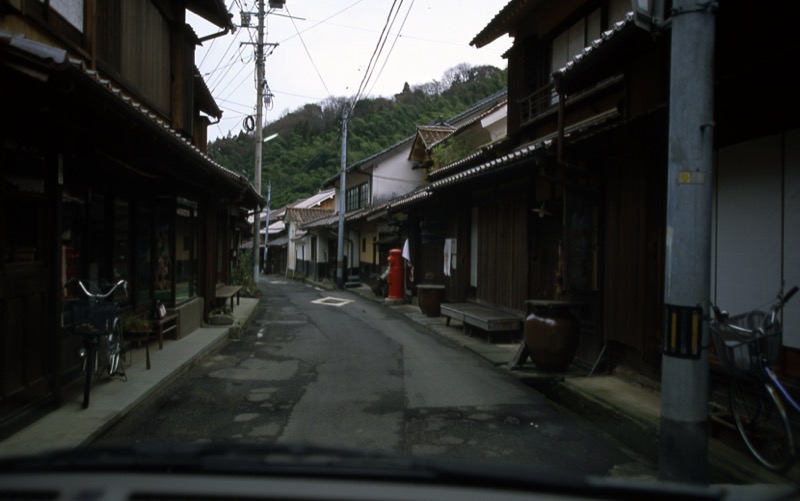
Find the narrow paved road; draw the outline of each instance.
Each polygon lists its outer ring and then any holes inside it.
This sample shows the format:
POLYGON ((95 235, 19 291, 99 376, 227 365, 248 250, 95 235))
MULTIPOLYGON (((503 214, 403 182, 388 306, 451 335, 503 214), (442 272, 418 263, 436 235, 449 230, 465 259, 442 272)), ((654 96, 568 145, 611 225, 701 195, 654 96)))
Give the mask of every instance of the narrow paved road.
POLYGON ((297 282, 271 277, 261 279, 262 298, 256 313, 241 336, 191 370, 150 406, 133 413, 96 442, 102 444, 162 442, 235 441, 302 443, 367 450, 373 450, 547 467, 574 473, 639 475, 651 472, 584 424, 557 410, 546 398, 472 353, 455 346, 388 307, 346 291, 325 291, 297 282))

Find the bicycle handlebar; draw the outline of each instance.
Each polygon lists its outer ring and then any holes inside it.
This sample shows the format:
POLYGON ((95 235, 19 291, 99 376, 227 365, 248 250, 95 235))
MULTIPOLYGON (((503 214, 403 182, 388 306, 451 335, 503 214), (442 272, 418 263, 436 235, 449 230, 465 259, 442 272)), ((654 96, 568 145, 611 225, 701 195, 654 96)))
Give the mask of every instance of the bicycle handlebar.
POLYGON ((771 324, 775 322, 775 318, 777 314, 798 290, 798 286, 796 284, 789 292, 785 294, 781 293, 778 294, 778 300, 771 308, 770 315, 764 318, 762 325, 758 328, 763 331, 764 329, 764 325, 767 325, 767 319, 769 319, 769 323, 771 324))
MULTIPOLYGON (((765 326, 774 323, 777 314, 785 305, 800 289, 796 284, 785 295, 781 292, 779 293, 777 302, 770 307, 770 314, 765 316, 757 330, 762 332, 763 335, 765 326)), ((750 332, 749 330, 728 324, 728 314, 720 309, 716 304, 711 303, 712 308, 717 322, 724 323, 742 332, 750 332)))
MULTIPOLYGON (((121 285, 127 299, 127 281, 123 279, 119 280, 113 287, 105 293, 90 293, 85 284, 80 279, 75 279, 75 280, 84 293, 88 298, 96 300, 100 300, 105 299, 114 293, 121 285)), ((74 280, 70 280, 67 285, 73 281, 74 280)))

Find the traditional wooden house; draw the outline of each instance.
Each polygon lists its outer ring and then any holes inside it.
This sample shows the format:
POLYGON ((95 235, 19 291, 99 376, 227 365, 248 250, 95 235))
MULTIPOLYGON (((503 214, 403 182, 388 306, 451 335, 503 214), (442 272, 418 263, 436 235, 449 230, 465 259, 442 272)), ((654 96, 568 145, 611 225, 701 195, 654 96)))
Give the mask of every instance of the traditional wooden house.
MULTIPOLYGON (((390 249, 402 244, 402 234, 403 220, 396 218, 388 218, 378 211, 365 216, 370 209, 415 189, 424 183, 424 170, 418 169, 408 155, 415 136, 409 136, 389 147, 354 163, 347 167, 345 197, 345 253, 348 257, 346 278, 353 283, 367 282, 372 274, 379 273, 386 265, 386 258, 390 249)), ((327 221, 317 221, 317 226, 326 226, 338 236, 338 209, 337 214, 327 221)), ((342 193, 339 176, 333 176, 324 183, 335 188, 337 197, 342 193)))
MULTIPOLYGON (((381 151, 348 166, 346 171, 345 208, 345 229, 346 251, 353 256, 348 263, 352 280, 366 282, 386 269, 389 251, 394 248, 402 248, 406 239, 412 237, 407 212, 397 209, 396 204, 427 184, 427 175, 436 162, 430 157, 431 148, 461 128, 471 123, 505 103, 506 91, 502 90, 474 104, 462 112, 441 123, 418 126, 416 133, 381 151)), ((315 221, 314 225, 321 228, 327 226, 331 232, 337 230, 338 215, 325 221, 315 221)), ((337 174, 328 179, 324 184, 335 188, 337 197, 341 195, 340 178, 337 174)))
POLYGON ((230 281, 231 264, 240 241, 239 225, 247 213, 265 202, 245 178, 216 164, 205 154, 207 125, 222 115, 194 65, 194 47, 203 41, 186 22, 187 8, 220 28, 205 39, 227 33, 233 27, 223 2, 216 0, 191 0, 168 2, 151 0, 48 2, 30 0, 0 0, 0 94, 6 119, 0 126, 0 167, 3 176, 0 191, 0 358, 0 426, 4 430, 25 422, 41 408, 60 404, 79 371, 78 338, 70 334, 68 304, 74 297, 63 286, 71 277, 96 282, 126 279, 131 287, 127 298, 117 297, 125 309, 148 312, 156 298, 180 317, 178 336, 196 329, 214 303, 216 283, 230 281))
MULTIPOLYGON (((471 42, 479 48, 508 33, 514 42, 506 54, 509 62, 507 140, 493 148, 431 172, 427 187, 393 206, 416 220, 421 239, 428 221, 445 207, 458 217, 444 224, 443 238, 457 238, 456 269, 447 284, 450 299, 466 298, 522 312, 528 299, 567 299, 580 305, 581 332, 578 361, 590 366, 603 354, 608 368, 624 365, 659 381, 663 346, 669 81, 671 59, 669 23, 652 33, 637 27, 628 0, 564 2, 544 0, 511 0, 471 42)), ((797 77, 783 61, 793 60, 799 45, 788 33, 789 6, 756 10, 736 2, 714 5, 717 26, 714 76, 714 203, 712 243, 712 299, 735 313, 769 303, 784 281, 788 287, 800 282, 798 188, 798 118, 786 112, 797 104, 797 77), (746 99, 767 74, 769 92, 746 99)), ((789 305, 784 318, 785 327, 780 368, 789 379, 798 380, 800 305, 789 305)))
MULTIPOLYGON (((330 252, 331 239, 328 230, 324 228, 306 228, 310 224, 331 217, 334 213, 334 193, 333 189, 328 189, 302 200, 296 202, 287 207, 284 222, 287 228, 287 251, 286 274, 294 276, 300 275, 319 281, 330 277, 331 259, 336 259, 336 251, 330 252)), ((334 247, 336 242, 334 237, 334 247)))

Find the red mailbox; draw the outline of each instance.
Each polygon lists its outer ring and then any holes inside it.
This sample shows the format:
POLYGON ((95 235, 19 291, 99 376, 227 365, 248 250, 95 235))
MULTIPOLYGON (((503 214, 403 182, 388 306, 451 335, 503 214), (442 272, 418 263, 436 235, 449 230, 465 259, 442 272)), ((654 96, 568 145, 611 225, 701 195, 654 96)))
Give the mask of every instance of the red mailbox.
POLYGON ((389 272, 387 280, 389 288, 388 295, 388 299, 403 299, 403 264, 402 249, 392 249, 389 253, 388 261, 389 267, 389 272))

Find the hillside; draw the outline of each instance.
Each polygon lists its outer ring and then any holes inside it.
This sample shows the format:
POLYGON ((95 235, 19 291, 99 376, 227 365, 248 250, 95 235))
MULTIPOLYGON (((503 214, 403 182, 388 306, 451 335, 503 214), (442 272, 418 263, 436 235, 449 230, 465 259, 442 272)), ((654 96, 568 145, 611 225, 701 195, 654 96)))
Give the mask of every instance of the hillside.
MULTIPOLYGON (((365 99, 358 102, 348 125, 347 165, 376 153, 415 133, 417 126, 436 123, 457 115, 479 101, 506 87, 506 71, 489 66, 472 67, 462 63, 444 73, 441 81, 433 81, 415 86, 405 85, 403 90, 392 98, 365 99)), ((307 105, 265 125, 263 137, 279 132, 278 138, 266 143, 263 149, 262 189, 266 196, 268 181, 272 185, 271 208, 282 207, 296 200, 317 193, 324 181, 339 171, 341 166, 341 120, 343 107, 352 98, 332 97, 324 101, 307 105)), ((254 133, 241 132, 237 135, 221 138, 209 143, 208 152, 216 162, 236 172, 244 173, 249 179, 253 180, 254 152, 254 133)))

